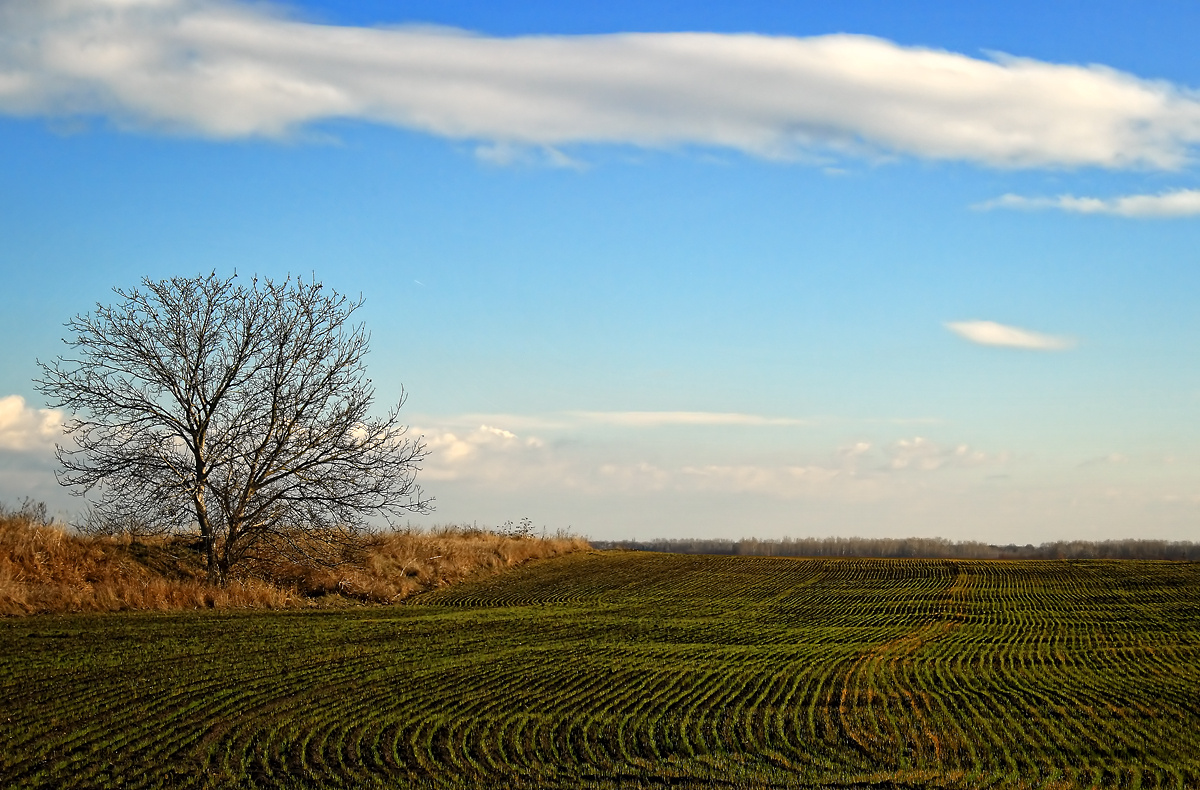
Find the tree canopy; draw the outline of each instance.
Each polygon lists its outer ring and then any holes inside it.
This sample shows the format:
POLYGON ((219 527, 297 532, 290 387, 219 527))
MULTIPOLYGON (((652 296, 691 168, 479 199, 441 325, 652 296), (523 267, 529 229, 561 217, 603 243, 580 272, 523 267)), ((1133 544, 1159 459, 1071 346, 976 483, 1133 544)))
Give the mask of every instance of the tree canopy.
POLYGON ((427 450, 422 438, 410 438, 398 415, 405 394, 382 416, 373 416, 374 389, 364 363, 371 339, 363 325, 350 322, 363 303, 304 279, 243 281, 214 274, 192 278, 144 279, 140 288, 114 290, 118 301, 67 321, 69 353, 41 366, 37 387, 58 408, 66 409, 68 442, 57 447, 61 483, 92 500, 87 528, 115 532, 195 534, 203 544, 210 580, 223 581, 232 567, 251 557, 326 559, 331 546, 345 545, 374 519, 431 511, 432 504, 415 480, 427 450))

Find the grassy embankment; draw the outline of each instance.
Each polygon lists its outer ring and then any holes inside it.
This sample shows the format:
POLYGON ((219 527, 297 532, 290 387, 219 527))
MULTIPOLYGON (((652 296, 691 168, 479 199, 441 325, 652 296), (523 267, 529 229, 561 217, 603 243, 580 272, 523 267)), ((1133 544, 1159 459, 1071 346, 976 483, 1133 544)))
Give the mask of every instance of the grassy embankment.
POLYGON ((224 608, 287 608, 342 605, 353 602, 396 603, 413 594, 538 559, 589 548, 585 540, 575 537, 520 537, 463 527, 385 532, 368 538, 346 565, 330 568, 289 565, 262 566, 222 587, 206 584, 202 555, 183 540, 88 537, 71 533, 60 525, 43 523, 26 513, 0 510, 0 616, 63 612, 224 608))
POLYGON ((1200 564, 1147 561, 997 561, 772 558, 581 552, 409 598, 407 605, 337 611, 145 613, 8 618, 0 626, 0 786, 40 787, 453 788, 1200 788, 1200 564))

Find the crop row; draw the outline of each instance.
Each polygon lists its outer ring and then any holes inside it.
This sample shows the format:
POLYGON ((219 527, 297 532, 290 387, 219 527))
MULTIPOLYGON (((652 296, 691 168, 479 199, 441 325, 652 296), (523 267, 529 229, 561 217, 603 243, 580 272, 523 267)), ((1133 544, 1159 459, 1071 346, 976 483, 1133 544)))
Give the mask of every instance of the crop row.
POLYGON ((847 787, 886 783, 954 787, 1200 787, 1200 568, 1189 563, 794 559, 614 553, 569 556, 419 597, 414 605, 340 612, 227 615, 216 614, 38 618, 4 622, 0 631, 0 786, 458 787, 703 786, 847 787))

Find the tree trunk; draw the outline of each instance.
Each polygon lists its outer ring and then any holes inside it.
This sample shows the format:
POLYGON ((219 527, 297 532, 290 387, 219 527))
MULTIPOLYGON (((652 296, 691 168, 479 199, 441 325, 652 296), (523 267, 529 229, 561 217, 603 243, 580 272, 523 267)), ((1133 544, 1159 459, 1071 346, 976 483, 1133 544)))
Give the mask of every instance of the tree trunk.
POLYGON ((201 533, 205 548, 207 580, 209 584, 224 584, 224 574, 215 545, 215 537, 207 520, 201 526, 201 533))
POLYGON ((205 552, 206 562, 206 579, 209 584, 223 584, 224 574, 219 566, 219 560, 215 543, 215 536, 208 515, 202 492, 198 492, 194 498, 197 520, 205 552))
POLYGON ((216 549, 214 531, 207 513, 207 504, 205 500, 206 466, 203 455, 204 437, 200 435, 194 439, 196 448, 194 454, 196 479, 193 500, 197 520, 206 554, 206 579, 209 584, 224 584, 224 570, 220 565, 216 549))

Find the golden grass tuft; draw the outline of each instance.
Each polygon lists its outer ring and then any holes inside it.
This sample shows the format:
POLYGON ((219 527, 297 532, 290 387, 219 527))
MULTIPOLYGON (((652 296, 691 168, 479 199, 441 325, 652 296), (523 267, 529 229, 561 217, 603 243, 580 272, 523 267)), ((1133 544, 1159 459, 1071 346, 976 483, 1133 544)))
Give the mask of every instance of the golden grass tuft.
POLYGON ((88 537, 73 534, 61 525, 41 523, 22 514, 0 513, 0 616, 77 611, 172 610, 196 608, 261 607, 277 608, 290 605, 296 594, 263 580, 244 579, 219 588, 205 583, 198 557, 178 541, 156 540, 134 542, 128 538, 88 537))
POLYGON ((382 603, 401 600, 415 593, 455 583, 474 576, 502 571, 535 559, 542 559, 591 548, 586 540, 576 536, 562 535, 546 538, 506 535, 470 527, 442 526, 429 531, 410 529, 379 534, 371 537, 364 547, 360 561, 352 565, 333 569, 308 569, 304 578, 295 580, 297 588, 313 593, 320 590, 362 600, 382 603))
POLYGON ((584 538, 561 535, 550 538, 506 535, 468 527, 439 527, 429 531, 410 529, 367 536, 349 563, 330 568, 288 564, 260 564, 222 587, 206 584, 201 555, 184 540, 83 536, 24 512, 0 511, 0 616, 63 612, 226 608, 281 608, 397 602, 422 591, 454 583, 476 575, 496 572, 533 560, 591 548, 584 538))

